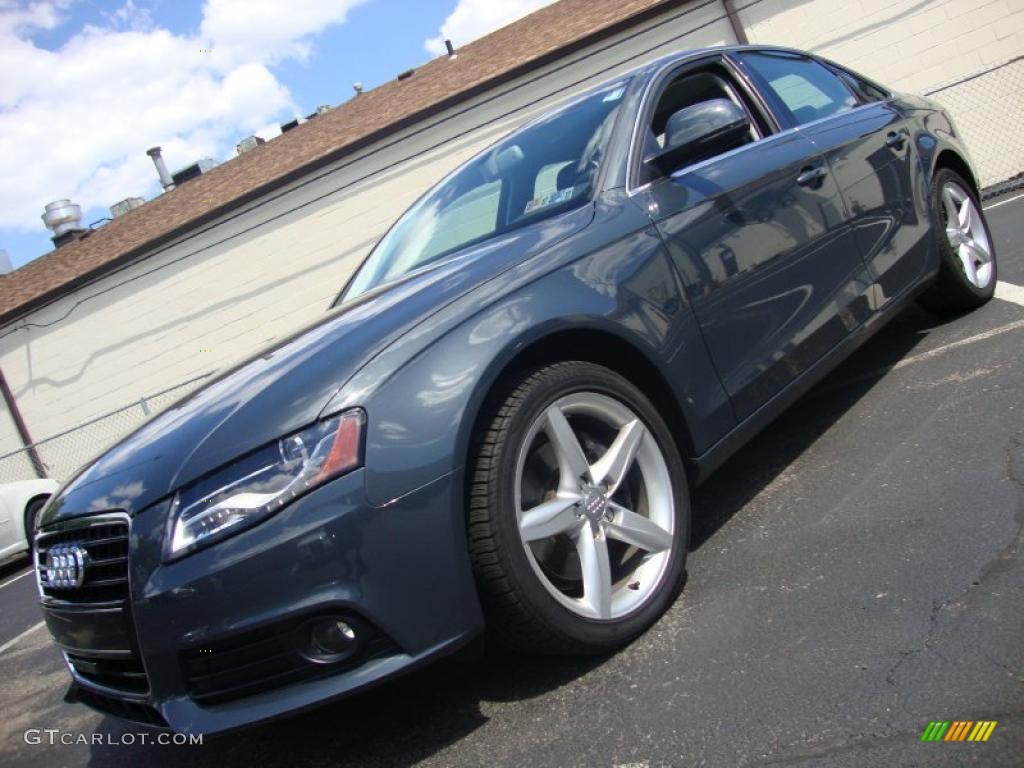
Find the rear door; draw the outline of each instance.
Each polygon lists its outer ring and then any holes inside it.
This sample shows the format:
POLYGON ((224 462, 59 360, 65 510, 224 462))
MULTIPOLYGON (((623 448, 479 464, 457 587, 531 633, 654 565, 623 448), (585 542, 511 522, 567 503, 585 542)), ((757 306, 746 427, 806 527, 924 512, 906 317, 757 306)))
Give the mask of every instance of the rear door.
POLYGON ((809 138, 824 156, 844 198, 859 243, 880 290, 873 293, 879 306, 911 285, 915 285, 926 268, 930 233, 927 211, 916 210, 914 193, 916 152, 910 127, 893 97, 878 86, 842 68, 798 54, 776 51, 741 52, 737 58, 780 116, 780 120, 809 138))
POLYGON ((739 418, 744 419, 835 346, 866 318, 866 268, 827 162, 811 140, 796 130, 780 130, 773 117, 726 59, 715 57, 667 74, 656 85, 640 118, 637 143, 653 149, 668 113, 708 98, 729 97, 746 109, 757 129, 747 144, 660 178, 650 178, 642 162, 645 151, 635 149, 632 193, 656 223, 679 270, 711 356, 739 418))

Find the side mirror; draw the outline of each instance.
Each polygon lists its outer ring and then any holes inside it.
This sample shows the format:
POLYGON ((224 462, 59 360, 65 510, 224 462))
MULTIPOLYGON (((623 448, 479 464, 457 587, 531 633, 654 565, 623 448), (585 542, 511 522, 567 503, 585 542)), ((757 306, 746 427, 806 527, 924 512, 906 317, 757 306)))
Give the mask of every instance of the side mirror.
POLYGON ((745 111, 731 100, 720 98, 697 103, 673 113, 666 124, 664 149, 645 158, 645 162, 659 173, 666 176, 685 165, 703 160, 746 143, 750 137, 750 121, 745 111))

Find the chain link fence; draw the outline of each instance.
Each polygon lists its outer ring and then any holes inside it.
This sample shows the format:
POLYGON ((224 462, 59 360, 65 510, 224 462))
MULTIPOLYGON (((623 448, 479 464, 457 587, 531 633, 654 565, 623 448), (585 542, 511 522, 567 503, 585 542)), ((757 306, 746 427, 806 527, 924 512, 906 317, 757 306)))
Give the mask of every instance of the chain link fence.
POLYGON ((987 197, 1024 186, 1024 54, 1001 64, 945 84, 925 94, 949 109, 968 147, 979 176, 979 183, 987 197))
MULTIPOLYGON (((65 431, 36 442, 31 446, 40 458, 48 476, 63 482, 88 461, 135 429, 153 416, 166 408, 197 387, 213 373, 208 372, 173 387, 142 398, 126 406, 94 418, 65 431)), ((28 447, 0 456, 0 483, 36 478, 28 447)))

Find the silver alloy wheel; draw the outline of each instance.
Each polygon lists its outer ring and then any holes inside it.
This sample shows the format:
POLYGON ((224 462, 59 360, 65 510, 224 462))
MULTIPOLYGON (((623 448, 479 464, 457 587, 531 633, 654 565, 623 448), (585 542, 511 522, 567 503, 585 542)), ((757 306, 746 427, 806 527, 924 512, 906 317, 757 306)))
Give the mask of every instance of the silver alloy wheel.
POLYGON ((656 439, 635 412, 614 398, 592 392, 580 392, 561 397, 540 414, 527 432, 517 457, 515 499, 520 536, 529 561, 546 590, 560 603, 582 617, 613 621, 635 611, 658 590, 670 559, 675 532, 675 506, 669 469, 656 439), (527 464, 540 462, 543 454, 552 468, 543 489, 527 483, 527 464), (565 573, 556 573, 552 563, 560 545, 565 573), (597 458, 589 461, 584 446, 597 458))
POLYGON ((993 277, 992 250, 987 230, 981 214, 968 193, 957 183, 950 181, 944 184, 941 191, 941 199, 945 215, 945 230, 948 242, 960 259, 967 280, 978 288, 986 288, 993 277))

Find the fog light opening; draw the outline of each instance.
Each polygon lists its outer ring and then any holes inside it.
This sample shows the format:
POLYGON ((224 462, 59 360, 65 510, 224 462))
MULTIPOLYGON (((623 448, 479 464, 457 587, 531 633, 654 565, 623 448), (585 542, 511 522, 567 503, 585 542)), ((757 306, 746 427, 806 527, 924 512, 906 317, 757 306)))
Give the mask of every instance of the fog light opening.
POLYGON ((321 661, 333 661, 349 655, 357 646, 357 636, 354 628, 346 621, 334 617, 316 620, 310 625, 308 639, 312 655, 321 661))

